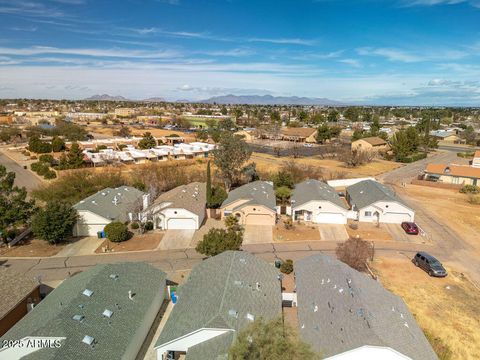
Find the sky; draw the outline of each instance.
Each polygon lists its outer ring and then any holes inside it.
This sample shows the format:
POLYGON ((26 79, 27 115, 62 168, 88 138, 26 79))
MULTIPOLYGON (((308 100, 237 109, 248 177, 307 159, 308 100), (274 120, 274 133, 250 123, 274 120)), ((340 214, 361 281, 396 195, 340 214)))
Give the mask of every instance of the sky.
POLYGON ((480 106, 480 0, 139 0, 0 0, 0 98, 24 98, 81 99, 96 94, 120 95, 132 99, 160 97, 170 100, 200 100, 227 94, 319 97, 350 103, 388 105, 447 105, 480 106))

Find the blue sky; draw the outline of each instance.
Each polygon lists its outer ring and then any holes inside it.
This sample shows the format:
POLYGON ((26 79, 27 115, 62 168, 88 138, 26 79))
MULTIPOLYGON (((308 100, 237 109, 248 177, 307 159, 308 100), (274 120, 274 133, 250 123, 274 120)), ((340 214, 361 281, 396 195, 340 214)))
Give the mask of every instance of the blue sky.
POLYGON ((169 100, 184 99, 198 100, 226 94, 324 97, 349 102, 408 105, 480 105, 480 0, 359 0, 353 1, 331 0, 169 0, 0 0, 0 97, 63 98, 83 98, 94 94, 105 93, 137 99, 160 96, 169 100))

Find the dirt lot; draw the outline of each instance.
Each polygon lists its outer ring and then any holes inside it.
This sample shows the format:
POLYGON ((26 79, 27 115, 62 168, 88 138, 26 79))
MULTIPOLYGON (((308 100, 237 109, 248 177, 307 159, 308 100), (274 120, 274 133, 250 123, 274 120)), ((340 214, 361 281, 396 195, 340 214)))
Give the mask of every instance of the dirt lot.
POLYGON ((391 235, 385 227, 382 223, 378 228, 376 224, 369 223, 349 221, 348 225, 346 227, 347 232, 350 237, 355 237, 359 236, 361 238, 365 240, 374 241, 394 241, 391 235), (357 225, 357 229, 353 229, 349 226, 353 224, 357 225))
POLYGON ((0 256, 5 257, 47 257, 55 255, 66 247, 67 243, 55 245, 51 245, 47 242, 43 240, 39 239, 32 239, 23 241, 16 245, 11 248, 4 246, 0 247, 0 256))
POLYGON ((319 231, 317 226, 312 225, 308 225, 295 223, 292 229, 286 229, 281 220, 273 229, 273 242, 298 241, 304 241, 309 240, 314 241, 321 240, 319 231))
POLYGON ((478 314, 478 304, 480 304, 480 290, 472 285, 468 279, 448 267, 449 276, 443 279, 431 278, 423 271, 413 266, 408 258, 382 258, 376 260, 373 264, 374 271, 379 275, 379 279, 387 289, 402 297, 412 312, 421 328, 432 336, 440 338, 452 351, 452 359, 480 359, 480 318, 478 314))
MULTIPOLYGON (((322 159, 317 156, 306 158, 298 158, 294 160, 298 163, 318 167, 324 169, 326 177, 329 177, 329 174, 333 175, 349 177, 360 177, 375 176, 399 167, 402 166, 398 163, 382 160, 378 160, 368 164, 355 168, 346 168, 343 163, 337 160, 331 159, 322 159)), ((271 155, 260 153, 253 153, 250 160, 253 161, 257 164, 257 170, 267 172, 276 171, 284 162, 293 159, 288 157, 276 157, 271 155)))
POLYGON ((103 253, 106 247, 112 252, 138 251, 145 250, 151 250, 156 249, 161 240, 163 236, 163 233, 155 232, 151 233, 139 235, 135 235, 130 239, 124 242, 119 243, 115 243, 108 240, 103 241, 101 245, 95 250, 95 253, 103 253))
MULTIPOLYGON (((186 134, 180 131, 168 130, 145 126, 146 127, 132 126, 127 126, 131 129, 131 134, 137 136, 142 136, 146 132, 150 132, 154 137, 158 137, 167 136, 172 134, 176 134, 180 136, 186 138, 187 142, 194 141, 194 134, 186 134)), ((87 127, 88 131, 99 134, 110 136, 115 136, 116 130, 117 132, 121 125, 111 125, 107 126, 97 125, 91 125, 87 127)))

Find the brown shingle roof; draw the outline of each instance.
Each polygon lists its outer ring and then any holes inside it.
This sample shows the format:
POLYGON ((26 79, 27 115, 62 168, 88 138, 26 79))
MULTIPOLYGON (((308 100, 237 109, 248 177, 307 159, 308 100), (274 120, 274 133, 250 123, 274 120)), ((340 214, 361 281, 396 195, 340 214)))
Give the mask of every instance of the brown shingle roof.
POLYGON ((281 134, 285 136, 291 136, 304 137, 308 137, 312 135, 316 132, 316 128, 287 128, 281 130, 281 134))
POLYGON ((162 194, 155 200, 153 205, 156 205, 167 202, 171 202, 170 208, 182 208, 200 216, 200 220, 203 220, 203 216, 205 212, 206 200, 206 183, 194 182, 189 184, 180 186, 162 194))
POLYGON ((387 143, 384 139, 377 137, 366 137, 359 140, 363 140, 367 142, 373 146, 377 146, 386 145, 387 143))
POLYGON ((15 306, 29 295, 40 283, 32 278, 21 275, 6 269, 0 269, 0 292, 2 295, 2 299, 0 302, 0 320, 11 311, 15 306))
POLYGON ((428 164, 425 170, 426 173, 442 175, 446 175, 462 177, 476 178, 480 178, 480 168, 475 168, 470 166, 460 165, 433 164, 428 164))

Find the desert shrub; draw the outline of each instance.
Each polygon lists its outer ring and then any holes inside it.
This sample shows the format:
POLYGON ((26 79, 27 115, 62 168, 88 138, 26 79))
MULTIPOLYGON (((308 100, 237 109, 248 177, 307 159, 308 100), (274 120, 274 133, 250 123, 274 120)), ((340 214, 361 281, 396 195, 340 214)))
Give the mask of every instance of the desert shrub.
POLYGON ((55 172, 56 171, 49 170, 43 175, 44 177, 44 178, 48 180, 55 179, 57 176, 55 172))
POLYGON ((360 238, 351 238, 346 241, 337 245, 336 251, 336 255, 339 260, 345 263, 354 269, 359 271, 363 271, 367 270, 367 262, 374 257, 374 250, 373 245, 369 242, 365 241, 360 238))
POLYGON ((128 227, 124 224, 120 222, 112 222, 106 226, 104 230, 108 239, 113 242, 120 242, 128 240, 129 236, 128 227))
POLYGON ((243 241, 243 233, 240 231, 228 230, 215 228, 211 228, 208 233, 204 235, 203 239, 198 243, 196 247, 196 251, 207 256, 214 256, 228 250, 239 250, 241 245, 243 241))
POLYGON ((49 170, 49 164, 47 163, 41 162, 31 163, 31 170, 35 172, 39 175, 44 176, 49 170))
POLYGON ((372 151, 346 151, 339 155, 340 160, 345 163, 346 166, 351 167, 355 167, 363 165, 371 162, 376 158, 376 153, 372 151))
POLYGON ((460 190, 459 189, 460 193, 469 194, 479 194, 480 192, 480 187, 473 185, 464 185, 460 190))
POLYGON ((133 222, 130 224, 130 228, 134 230, 140 229, 138 228, 140 227, 138 223, 138 222, 133 222))
POLYGON ((285 274, 290 274, 294 270, 293 266, 293 262, 291 259, 287 259, 286 261, 282 263, 280 267, 280 271, 285 274))
MULTIPOLYGON (((301 164, 292 159, 283 163, 280 168, 278 173, 283 173, 282 177, 288 177, 292 180, 294 184, 301 182, 307 179, 322 179, 324 171, 321 167, 304 164, 301 164)), ((288 186, 288 182, 283 184, 288 186)))
POLYGON ((470 158, 474 156, 474 152, 459 152, 458 154, 457 152, 457 157, 466 158, 470 158))
POLYGON ((291 217, 290 216, 288 217, 283 221, 284 227, 288 230, 292 229, 293 227, 293 221, 291 217))
POLYGON ((149 231, 153 230, 154 226, 153 222, 151 221, 147 221, 145 224, 145 228, 144 226, 145 231, 149 231))
POLYGON ((469 203, 473 205, 480 205, 480 196, 476 195, 470 194, 468 199, 468 203, 469 203))
POLYGON ((54 159, 52 155, 48 154, 44 154, 40 155, 39 158, 38 158, 40 162, 49 163, 47 164, 52 165, 54 163, 54 159))

